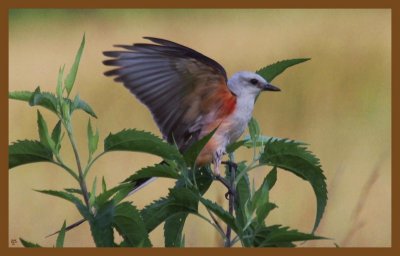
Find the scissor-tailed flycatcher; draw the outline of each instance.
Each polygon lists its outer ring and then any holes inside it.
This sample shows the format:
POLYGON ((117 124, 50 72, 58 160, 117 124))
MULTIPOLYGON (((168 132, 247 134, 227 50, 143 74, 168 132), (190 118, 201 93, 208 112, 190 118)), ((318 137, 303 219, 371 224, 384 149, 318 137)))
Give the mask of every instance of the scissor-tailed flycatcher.
POLYGON ((218 127, 215 133, 197 158, 196 163, 199 166, 213 162, 215 166, 214 171, 216 175, 220 174, 219 167, 227 145, 237 140, 243 133, 251 117, 256 97, 262 91, 280 91, 280 89, 270 84, 260 76, 255 73, 246 71, 237 72, 228 80, 225 70, 219 63, 188 47, 163 39, 148 37, 143 37, 154 43, 138 43, 131 45, 116 45, 124 50, 116 51, 105 51, 104 55, 113 58, 104 61, 105 65, 117 66, 117 68, 104 73, 108 76, 116 76, 115 81, 121 82, 144 104, 149 108, 164 138, 171 143, 175 142, 181 151, 185 151, 190 145, 218 127))

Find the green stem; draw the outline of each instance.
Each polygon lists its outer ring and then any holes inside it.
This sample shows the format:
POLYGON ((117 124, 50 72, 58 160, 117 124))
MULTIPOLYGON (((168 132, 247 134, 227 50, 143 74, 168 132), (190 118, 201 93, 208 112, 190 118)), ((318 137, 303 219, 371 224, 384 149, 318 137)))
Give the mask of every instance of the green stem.
POLYGON ((235 236, 232 240, 231 245, 232 246, 235 244, 239 241, 240 241, 240 240, 239 236, 235 236))
POLYGON ((196 170, 195 167, 196 169, 195 165, 192 170, 194 170, 192 172, 192 176, 195 188, 198 189, 196 178, 195 171, 196 170))
POLYGON ((253 169, 254 169, 260 166, 261 165, 256 164, 258 160, 259 159, 254 159, 246 168, 245 170, 241 171, 237 177, 235 179, 235 185, 236 187, 238 183, 243 176, 247 173, 253 169))
POLYGON ((89 199, 88 192, 85 180, 83 174, 80 159, 74 137, 73 137, 72 133, 69 133, 69 135, 70 141, 72 146, 76 161, 79 175, 79 182, 83 195, 86 206, 87 204, 88 209, 90 209, 89 199))
POLYGON ((66 127, 67 132, 74 154, 78 170, 78 180, 83 196, 85 203, 89 211, 90 213, 91 211, 88 192, 85 180, 82 170, 82 168, 81 163, 76 144, 73 134, 73 132, 72 125, 70 120, 64 120, 63 122, 65 129, 66 127))
MULTIPOLYGON (((229 170, 229 192, 228 190, 229 198, 229 212, 233 217, 234 208, 236 193, 236 189, 235 178, 237 170, 236 171, 237 166, 234 162, 229 162, 228 166, 229 170)), ((225 247, 231 247, 232 245, 231 236, 232 230, 231 226, 227 225, 226 236, 225 247)), ((230 159, 234 158, 230 155, 230 159)))
POLYGON ((259 160, 260 156, 258 155, 257 157, 256 150, 257 146, 256 145, 257 139, 252 141, 253 143, 253 159, 251 163, 247 166, 245 170, 244 170, 236 177, 235 181, 235 185, 236 187, 238 183, 243 176, 251 170, 260 166, 261 165, 255 165, 259 160))
POLYGON ((216 226, 217 225, 212 222, 207 218, 201 214, 199 213, 194 213, 194 215, 199 217, 207 222, 215 228, 220 234, 223 238, 225 241, 226 239, 225 233, 216 226))
POLYGON ((85 179, 91 167, 95 161, 106 153, 107 152, 103 152, 101 153, 94 158, 92 159, 90 159, 83 172, 83 176, 85 179))
POLYGON ((205 207, 210 216, 214 222, 216 226, 220 232, 220 233, 224 233, 224 232, 221 226, 215 217, 210 210, 206 207, 205 207))
POLYGON ((79 182, 79 178, 73 170, 67 166, 62 162, 61 163, 59 159, 58 162, 52 161, 50 162, 64 169, 74 178, 79 182))

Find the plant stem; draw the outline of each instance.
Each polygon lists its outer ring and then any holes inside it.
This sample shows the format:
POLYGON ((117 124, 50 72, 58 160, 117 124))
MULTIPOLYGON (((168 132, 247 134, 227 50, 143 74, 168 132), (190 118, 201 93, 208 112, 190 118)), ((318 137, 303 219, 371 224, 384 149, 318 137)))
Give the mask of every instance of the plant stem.
MULTIPOLYGON (((86 221, 86 219, 82 219, 70 225, 65 228, 65 231, 68 231, 80 225, 86 221)), ((46 236, 46 238, 47 238, 56 234, 60 233, 60 230, 57 231, 51 234, 46 236)))
POLYGON ((84 200, 89 212, 91 212, 89 201, 89 197, 84 175, 83 175, 81 163, 76 144, 73 134, 72 127, 72 125, 69 120, 69 122, 66 126, 67 133, 72 146, 78 170, 79 184, 81 188, 84 200))
POLYGON ((240 240, 239 236, 237 236, 233 238, 231 243, 231 247, 232 246, 239 241, 240 241, 240 240))
POLYGON ((79 178, 74 171, 63 163, 62 161, 58 160, 58 162, 54 161, 49 162, 52 163, 64 169, 75 179, 79 182, 79 178))
POLYGON ((215 224, 207 218, 201 214, 199 213, 194 213, 195 216, 197 216, 206 221, 211 225, 220 233, 222 237, 224 237, 225 240, 226 238, 226 237, 223 231, 218 228, 216 224, 215 224))
MULTIPOLYGON (((234 206, 235 202, 236 190, 235 179, 237 166, 236 164, 232 162, 228 162, 229 172, 230 172, 229 187, 228 193, 229 193, 229 212, 233 217, 234 206)), ((231 247, 232 245, 231 236, 232 230, 230 226, 228 224, 226 232, 226 236, 225 247, 231 247)))
POLYGON ((205 207, 207 211, 211 217, 219 231, 221 232, 219 233, 224 233, 222 228, 221 226, 215 217, 210 210, 206 207, 205 207))
POLYGON ((103 152, 101 153, 94 158, 89 160, 87 165, 88 166, 86 166, 84 171, 83 173, 83 177, 85 178, 92 165, 95 161, 106 153, 107 152, 103 152))
POLYGON ((215 176, 215 179, 219 181, 228 189, 228 193, 227 194, 231 193, 230 182, 229 183, 226 179, 219 175, 215 176))
POLYGON ((249 164, 245 170, 241 171, 237 177, 235 179, 235 186, 236 186, 242 177, 247 173, 253 169, 257 168, 257 167, 261 166, 260 164, 256 164, 258 160, 257 157, 256 159, 252 159, 254 160, 249 164))

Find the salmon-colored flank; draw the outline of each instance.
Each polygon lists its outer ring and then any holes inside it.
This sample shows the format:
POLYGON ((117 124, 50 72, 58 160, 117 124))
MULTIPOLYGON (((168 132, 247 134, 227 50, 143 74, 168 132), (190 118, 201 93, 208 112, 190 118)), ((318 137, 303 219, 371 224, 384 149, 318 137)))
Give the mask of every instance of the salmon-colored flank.
MULTIPOLYGON (((220 106, 217 113, 216 112, 216 117, 215 121, 209 124, 205 127, 203 133, 207 134, 220 125, 223 120, 234 112, 236 105, 236 96, 232 94, 229 90, 226 86, 221 86, 219 90, 213 95, 209 98, 207 102, 213 103, 220 106)), ((214 153, 219 148, 219 143, 214 135, 203 149, 197 158, 195 163, 199 166, 203 166, 212 162, 214 153)))
POLYGON ((218 146, 218 145, 215 139, 211 138, 211 139, 206 145, 203 149, 198 156, 196 160, 196 165, 199 166, 203 166, 208 164, 212 162, 213 158, 213 155, 216 150, 218 146))

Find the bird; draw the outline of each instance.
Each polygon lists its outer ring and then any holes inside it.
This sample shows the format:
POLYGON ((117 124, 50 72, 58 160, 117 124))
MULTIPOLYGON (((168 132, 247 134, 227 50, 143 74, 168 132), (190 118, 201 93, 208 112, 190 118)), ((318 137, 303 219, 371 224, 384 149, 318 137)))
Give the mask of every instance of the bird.
MULTIPOLYGON (((175 143, 182 153, 194 143, 215 130, 213 135, 197 157, 196 163, 198 167, 213 163, 216 177, 221 177, 219 168, 227 145, 234 142, 243 134, 252 115, 256 98, 262 91, 281 91, 278 87, 271 84, 258 74, 248 71, 240 71, 234 74, 228 79, 225 69, 216 61, 186 46, 164 39, 152 37, 143 37, 152 43, 135 43, 131 45, 114 45, 123 50, 103 51, 104 56, 111 58, 103 61, 106 66, 116 67, 103 73, 104 75, 114 77, 115 82, 121 82, 141 102, 148 107, 165 140, 170 143, 175 143)), ((154 178, 144 178, 135 181, 128 195, 133 194, 156 179, 154 178)), ((87 219, 82 219, 66 227, 67 231, 84 223, 87 219)), ((50 235, 59 233, 58 231, 50 235)))
POLYGON ((142 103, 149 109, 163 137, 167 142, 176 144, 181 152, 185 152, 191 145, 216 129, 214 134, 199 154, 196 160, 196 166, 202 166, 213 163, 214 167, 214 174, 219 176, 221 162, 226 150, 227 145, 234 142, 243 134, 252 115, 256 98, 262 91, 281 91, 278 87, 271 84, 258 74, 248 71, 240 71, 234 74, 228 79, 227 74, 223 66, 214 60, 193 49, 178 43, 164 39, 152 37, 142 37, 149 42, 126 45, 114 45, 119 49, 102 52, 108 58, 102 62, 107 66, 113 66, 103 74, 112 77, 115 81, 121 83, 142 103))

